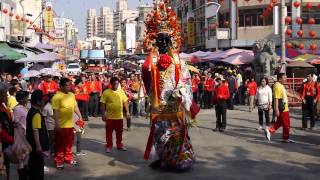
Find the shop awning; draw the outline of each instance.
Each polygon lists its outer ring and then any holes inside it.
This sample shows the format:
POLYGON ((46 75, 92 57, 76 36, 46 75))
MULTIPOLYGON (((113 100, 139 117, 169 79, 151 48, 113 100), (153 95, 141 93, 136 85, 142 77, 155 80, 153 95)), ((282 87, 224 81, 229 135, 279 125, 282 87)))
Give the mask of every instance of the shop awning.
POLYGON ((9 47, 7 43, 3 42, 0 42, 0 53, 4 55, 4 57, 0 57, 0 60, 16 60, 26 57, 26 56, 13 50, 13 49, 9 47))

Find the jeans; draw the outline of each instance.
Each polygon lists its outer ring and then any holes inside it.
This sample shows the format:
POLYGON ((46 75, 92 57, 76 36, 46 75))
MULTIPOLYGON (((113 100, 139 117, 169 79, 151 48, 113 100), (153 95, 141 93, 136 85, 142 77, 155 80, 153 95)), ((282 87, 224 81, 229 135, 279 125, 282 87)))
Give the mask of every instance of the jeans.
POLYGON ((227 109, 227 105, 226 101, 222 100, 224 101, 219 100, 216 105, 215 108, 217 121, 216 119, 216 128, 219 129, 225 129, 226 127, 226 117, 227 109))
POLYGON ((99 93, 92 93, 90 96, 89 105, 89 109, 90 115, 95 116, 93 117, 97 117, 99 113, 99 93))
POLYGON ((88 110, 89 112, 89 105, 88 101, 77 100, 79 101, 77 101, 78 103, 79 109, 83 118, 83 120, 88 121, 89 114, 88 110))
POLYGON ((269 110, 258 109, 259 123, 260 126, 263 126, 263 113, 265 116, 266 122, 266 126, 269 126, 270 125, 270 121, 269 110))
POLYGON ((137 109, 138 111, 138 115, 141 115, 142 116, 146 113, 145 108, 145 98, 143 97, 141 97, 140 100, 136 100, 138 101, 138 105, 137 109))
POLYGON ((310 126, 312 129, 315 125, 315 120, 314 115, 315 117, 314 110, 314 103, 313 99, 315 99, 311 96, 305 96, 306 101, 305 105, 303 102, 302 107, 302 128, 307 128, 308 124, 307 126, 307 119, 309 116, 310 120, 310 126))

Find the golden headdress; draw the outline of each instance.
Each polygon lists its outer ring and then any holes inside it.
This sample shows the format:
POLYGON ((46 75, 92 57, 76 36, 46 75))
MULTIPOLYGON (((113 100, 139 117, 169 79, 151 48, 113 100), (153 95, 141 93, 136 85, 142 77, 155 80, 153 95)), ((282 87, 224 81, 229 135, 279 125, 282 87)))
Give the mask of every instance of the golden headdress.
POLYGON ((156 48, 156 39, 158 34, 161 33, 166 33, 171 36, 172 45, 174 50, 179 50, 182 42, 181 33, 181 28, 177 20, 177 16, 175 12, 169 5, 169 0, 155 0, 153 1, 154 7, 153 11, 148 14, 146 19, 145 22, 146 26, 144 44, 145 48, 149 50, 156 48))

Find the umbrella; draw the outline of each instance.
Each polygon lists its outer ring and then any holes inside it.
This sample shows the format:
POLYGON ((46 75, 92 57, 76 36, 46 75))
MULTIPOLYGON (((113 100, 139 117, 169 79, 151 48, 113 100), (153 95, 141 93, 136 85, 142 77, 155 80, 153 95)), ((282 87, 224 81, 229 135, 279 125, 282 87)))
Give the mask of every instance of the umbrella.
POLYGON ((189 71, 197 73, 199 73, 199 70, 195 67, 191 65, 188 65, 188 67, 189 71))
POLYGON ((139 60, 138 63, 140 64, 142 64, 146 61, 144 60, 139 60))
POLYGON ((230 56, 245 52, 246 53, 251 55, 254 56, 254 55, 253 51, 249 50, 240 49, 236 48, 231 48, 233 49, 230 49, 226 51, 224 51, 224 54, 223 52, 221 57, 224 58, 230 57, 230 56))
POLYGON ((61 77, 61 73, 56 69, 50 68, 45 68, 40 70, 40 74, 50 75, 55 76, 61 77))
POLYGON ((318 58, 314 58, 308 59, 304 62, 307 62, 311 64, 316 65, 320 64, 320 56, 316 57, 318 58))
POLYGON ((293 59, 293 60, 298 61, 306 61, 308 59, 316 58, 319 56, 312 54, 302 54, 304 55, 300 55, 294 58, 293 59))
POLYGON ((219 61, 234 65, 248 64, 252 62, 254 59, 254 55, 249 52, 244 52, 237 54, 233 55, 219 61))
POLYGON ((39 76, 41 73, 39 71, 33 70, 31 70, 29 71, 23 75, 23 78, 27 78, 39 76))
POLYGON ((192 55, 185 53, 180 53, 179 56, 181 60, 187 61, 191 61, 192 55))
POLYGON ((14 62, 19 63, 32 62, 36 63, 43 62, 51 62, 61 60, 61 58, 58 54, 51 52, 47 52, 40 54, 31 56, 17 60, 14 62))
POLYGON ((2 58, 6 55, 4 55, 0 53, 0 58, 2 58))
POLYGON ((214 61, 220 59, 222 59, 222 56, 225 54, 224 51, 218 50, 216 51, 211 53, 207 56, 201 59, 201 62, 214 61))

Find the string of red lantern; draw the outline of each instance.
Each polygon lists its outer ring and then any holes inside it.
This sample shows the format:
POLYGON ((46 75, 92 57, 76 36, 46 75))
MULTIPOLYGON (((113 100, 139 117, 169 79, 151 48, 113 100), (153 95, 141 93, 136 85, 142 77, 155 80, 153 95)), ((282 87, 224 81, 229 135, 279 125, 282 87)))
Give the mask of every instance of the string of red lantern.
MULTIPOLYGON (((11 17, 15 16, 16 19, 22 21, 20 22, 24 22, 28 24, 29 22, 29 24, 36 32, 40 32, 44 35, 50 39, 54 40, 54 37, 50 35, 48 34, 50 33, 44 32, 43 31, 40 27, 36 27, 38 26, 33 22, 28 19, 27 19, 22 16, 18 15, 14 15, 14 13, 8 11, 8 9, 3 9, 2 12, 3 13, 11 17)), ((51 9, 46 9, 49 11, 52 9, 50 8, 51 9)))

